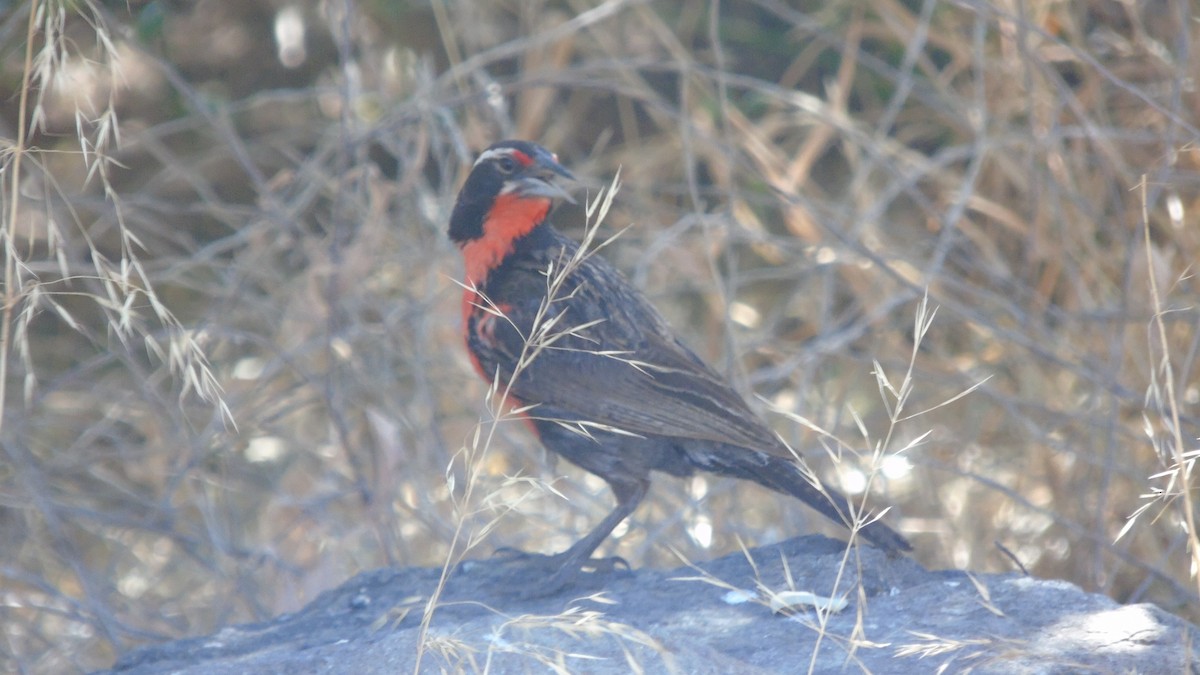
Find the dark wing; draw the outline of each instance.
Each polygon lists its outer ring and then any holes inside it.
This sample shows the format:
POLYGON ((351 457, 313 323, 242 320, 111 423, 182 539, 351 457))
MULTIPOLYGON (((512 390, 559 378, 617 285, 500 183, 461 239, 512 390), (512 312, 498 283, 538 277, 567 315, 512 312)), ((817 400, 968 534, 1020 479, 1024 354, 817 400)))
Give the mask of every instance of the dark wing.
MULTIPOLYGON (((789 458, 793 456, 725 380, 706 365, 678 339, 662 317, 617 271, 598 257, 590 257, 579 266, 542 313, 541 323, 553 322, 540 333, 534 324, 547 293, 546 255, 515 259, 487 289, 493 302, 504 307, 507 320, 497 319, 491 342, 477 350, 484 368, 494 370, 497 364, 515 364, 525 353, 524 363, 511 392, 526 404, 540 404, 545 412, 532 410, 530 415, 549 414, 564 421, 589 421, 636 434, 703 440, 755 449, 789 458)), ((501 377, 511 377, 512 368, 501 368, 501 377)), ((573 243, 562 241, 568 256, 573 250, 573 243)))

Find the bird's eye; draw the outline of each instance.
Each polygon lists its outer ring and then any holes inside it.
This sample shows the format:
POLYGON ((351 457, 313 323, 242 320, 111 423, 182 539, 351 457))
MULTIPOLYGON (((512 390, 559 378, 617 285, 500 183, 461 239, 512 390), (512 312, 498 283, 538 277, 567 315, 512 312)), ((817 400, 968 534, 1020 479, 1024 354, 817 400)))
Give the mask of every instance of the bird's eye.
POLYGON ((498 160, 497 165, 502 173, 509 174, 513 172, 516 168, 516 163, 512 158, 504 157, 498 160))

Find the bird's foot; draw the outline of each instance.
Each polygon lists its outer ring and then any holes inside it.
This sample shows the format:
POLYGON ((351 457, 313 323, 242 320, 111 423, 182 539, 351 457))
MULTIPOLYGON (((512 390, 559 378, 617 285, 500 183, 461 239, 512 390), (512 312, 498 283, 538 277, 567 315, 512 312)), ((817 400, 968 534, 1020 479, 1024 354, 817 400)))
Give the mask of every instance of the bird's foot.
POLYGON ((554 555, 535 554, 506 547, 496 550, 492 560, 499 560, 497 569, 502 592, 524 599, 532 599, 552 596, 571 588, 585 589, 596 586, 599 579, 620 569, 630 570, 631 566, 624 558, 616 557, 578 559, 567 552, 554 555))

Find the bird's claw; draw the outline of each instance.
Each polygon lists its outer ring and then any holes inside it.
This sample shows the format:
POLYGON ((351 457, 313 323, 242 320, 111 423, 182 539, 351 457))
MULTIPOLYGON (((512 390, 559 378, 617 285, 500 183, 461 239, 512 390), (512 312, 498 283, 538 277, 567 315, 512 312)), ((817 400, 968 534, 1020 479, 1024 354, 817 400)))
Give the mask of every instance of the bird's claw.
POLYGON ((627 571, 633 569, 628 561, 620 557, 591 558, 580 560, 565 554, 549 555, 525 552, 511 547, 501 547, 494 551, 492 559, 498 563, 495 568, 505 582, 496 585, 506 594, 525 599, 543 598, 555 595, 570 587, 594 585, 604 575, 609 575, 622 569, 627 571))

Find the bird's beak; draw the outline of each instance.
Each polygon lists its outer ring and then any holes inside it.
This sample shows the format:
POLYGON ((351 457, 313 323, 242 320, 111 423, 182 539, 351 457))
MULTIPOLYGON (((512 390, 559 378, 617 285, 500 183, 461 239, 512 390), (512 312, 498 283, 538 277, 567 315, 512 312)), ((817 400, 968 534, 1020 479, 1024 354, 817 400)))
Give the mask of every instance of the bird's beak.
POLYGON ((546 152, 537 155, 534 159, 534 164, 525 169, 519 181, 517 189, 520 195, 528 197, 543 197, 553 199, 562 199, 574 205, 575 199, 557 181, 562 178, 572 182, 576 180, 573 174, 560 164, 554 154, 546 152))

